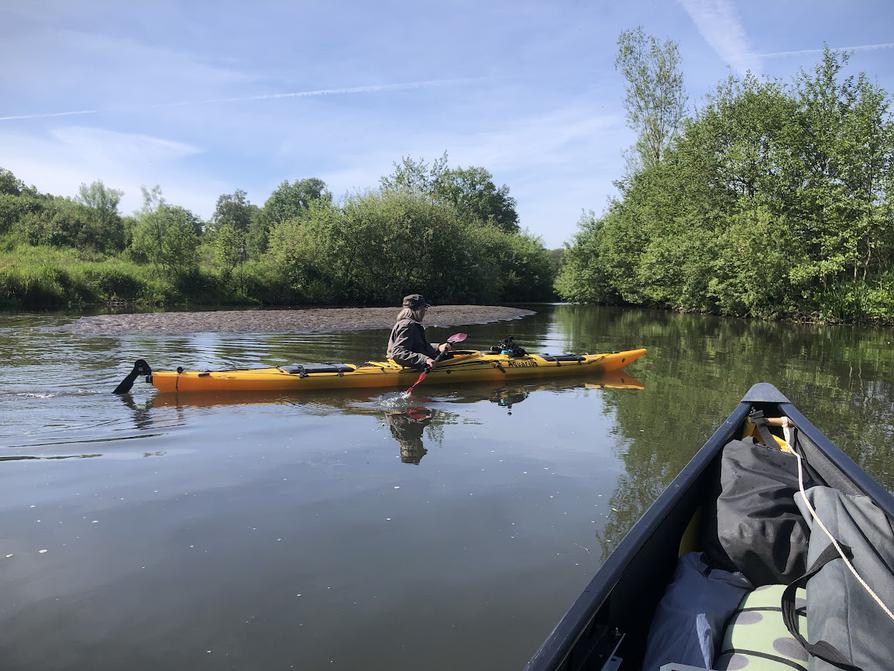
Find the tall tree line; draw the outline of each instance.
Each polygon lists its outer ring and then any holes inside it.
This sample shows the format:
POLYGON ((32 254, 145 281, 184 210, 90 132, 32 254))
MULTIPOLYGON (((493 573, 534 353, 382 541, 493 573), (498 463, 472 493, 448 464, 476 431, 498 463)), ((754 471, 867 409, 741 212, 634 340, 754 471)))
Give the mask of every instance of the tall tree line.
POLYGON ((618 65, 629 81, 627 102, 631 125, 640 131, 633 170, 619 182, 620 194, 603 217, 587 214, 567 251, 556 285, 559 295, 574 301, 654 305, 729 315, 835 321, 864 320, 894 321, 894 128, 887 93, 863 74, 845 75, 848 56, 826 50, 820 62, 787 84, 751 76, 727 78, 693 116, 683 117, 682 77, 665 71, 678 63, 675 44, 646 40, 641 33, 625 33, 620 40, 618 65))

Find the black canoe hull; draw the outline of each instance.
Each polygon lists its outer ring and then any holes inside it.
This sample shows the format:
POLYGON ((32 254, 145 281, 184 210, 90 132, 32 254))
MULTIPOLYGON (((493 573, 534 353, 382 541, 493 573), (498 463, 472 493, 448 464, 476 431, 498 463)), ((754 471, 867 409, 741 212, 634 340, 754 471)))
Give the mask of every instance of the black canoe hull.
POLYGON ((635 669, 640 667, 652 614, 674 572, 682 536, 697 510, 716 487, 720 455, 724 445, 736 436, 751 409, 758 408, 768 416, 786 415, 797 427, 806 460, 812 470, 829 485, 847 493, 860 493, 869 497, 894 521, 894 498, 805 418, 789 400, 770 384, 762 383, 753 386, 730 415, 626 535, 526 666, 527 671, 572 671, 608 668, 635 669), (618 664, 623 658, 623 664, 615 668, 610 659, 616 654, 618 664))

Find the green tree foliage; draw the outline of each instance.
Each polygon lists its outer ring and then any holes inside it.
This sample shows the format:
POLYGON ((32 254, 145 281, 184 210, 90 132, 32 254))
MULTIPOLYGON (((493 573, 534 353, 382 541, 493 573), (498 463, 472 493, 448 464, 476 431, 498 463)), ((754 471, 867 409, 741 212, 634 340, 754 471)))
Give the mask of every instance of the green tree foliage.
POLYGON ((120 251, 124 247, 123 228, 116 209, 121 192, 108 189, 99 181, 89 186, 81 185, 81 196, 75 200, 39 193, 35 188, 26 186, 9 171, 0 169, 0 233, 11 232, 12 237, 29 244, 62 247, 68 246, 108 253, 120 251))
POLYGON ((47 245, 61 247, 76 247, 105 252, 114 252, 122 249, 124 244, 123 229, 120 218, 116 215, 110 218, 81 203, 60 197, 50 197, 38 198, 24 196, 19 198, 19 212, 17 228, 21 238, 33 245, 47 245))
POLYGON ((180 279, 188 276, 196 271, 198 266, 198 250, 202 228, 201 223, 194 215, 184 208, 163 203, 152 209, 144 212, 139 216, 133 234, 132 251, 137 259, 148 261, 161 269, 172 278, 180 279))
POLYGON ((623 184, 621 197, 600 220, 592 217, 582 223, 556 284, 559 294, 571 300, 633 303, 765 318, 785 316, 818 320, 894 319, 891 274, 894 257, 894 190, 894 129, 885 92, 864 77, 842 77, 846 57, 827 51, 820 63, 789 86, 748 76, 723 82, 701 111, 683 123, 679 135, 659 161, 643 167, 623 184))
POLYGON ((471 272, 461 246, 455 244, 463 235, 463 228, 453 212, 412 194, 369 195, 349 197, 341 208, 324 202, 312 207, 302 219, 292 219, 275 228, 271 240, 271 251, 283 273, 288 276, 296 293, 319 303, 394 304, 395 298, 422 287, 433 297, 443 300, 468 299, 472 295, 463 291, 471 272))
POLYGON ((479 295, 489 295, 500 301, 548 301, 554 298, 551 286, 555 275, 549 254, 538 237, 520 233, 511 233, 492 225, 467 225, 467 232, 470 254, 474 259, 471 267, 484 269, 494 262, 496 266, 496 275, 492 277, 490 269, 483 280, 487 283, 478 290, 479 295))
POLYGON ((236 266, 245 263, 249 257, 250 240, 252 224, 258 214, 258 208, 250 203, 245 192, 240 189, 231 194, 223 194, 219 198, 207 232, 210 238, 214 258, 224 276, 229 277, 236 266))
POLYGON ((95 239, 97 247, 108 251, 119 251, 124 249, 125 243, 124 227, 118 211, 118 206, 123 192, 108 188, 98 179, 89 185, 81 184, 77 201, 89 208, 91 224, 91 237, 95 239))
POLYGON ((143 206, 131 216, 119 217, 117 210, 120 194, 98 182, 82 188, 78 201, 44 195, 23 186, 13 175, 2 175, 5 192, 0 194, 0 231, 7 258, 48 258, 33 269, 12 267, 0 282, 8 293, 0 301, 4 305, 57 305, 126 299, 153 304, 189 300, 199 303, 346 304, 393 305, 402 295, 421 290, 438 302, 552 301, 555 263, 538 238, 519 232, 514 207, 506 187, 496 188, 488 172, 480 168, 446 169, 446 164, 433 167, 438 182, 425 182, 426 164, 407 160, 407 175, 398 175, 401 186, 349 197, 336 204, 322 181, 313 179, 282 183, 260 209, 250 203, 244 191, 221 195, 207 227, 188 211, 166 202, 159 187, 143 188, 143 206))
POLYGON ((519 218, 515 208, 517 203, 509 194, 509 188, 505 184, 497 188, 490 172, 480 167, 446 169, 436 184, 434 193, 438 199, 452 204, 463 219, 481 222, 492 225, 510 234, 519 231, 519 218))
POLYGON ((40 214, 45 208, 50 199, 46 197, 35 196, 25 193, 18 195, 3 192, 0 196, 0 234, 15 230, 21 234, 21 220, 27 216, 40 214))
POLYGON ((387 191, 381 194, 369 194, 349 197, 341 206, 326 202, 315 203, 301 218, 287 220, 273 229, 270 241, 270 253, 280 273, 287 277, 294 293, 313 303, 394 304, 396 297, 424 288, 426 295, 439 302, 473 302, 495 300, 542 300, 550 297, 551 276, 548 258, 538 239, 506 232, 492 225, 468 224, 461 220, 454 208, 409 191, 387 191))
POLYGON ((670 39, 662 43, 653 36, 647 36, 640 27, 622 33, 618 39, 618 50, 615 65, 627 81, 625 100, 628 123, 639 135, 636 145, 637 155, 642 166, 649 167, 660 161, 675 135, 685 114, 686 99, 677 44, 670 39))
POLYGON ((165 200, 160 186, 155 184, 151 189, 141 185, 141 191, 143 202, 140 212, 141 214, 145 214, 155 210, 165 203, 165 200))
POLYGON ((573 241, 564 251, 562 264, 556 278, 556 291, 568 301, 587 303, 615 303, 618 297, 610 278, 609 269, 605 266, 613 257, 599 248, 606 242, 608 237, 602 230, 609 218, 599 219, 591 212, 583 215, 578 225, 579 229, 573 241))
POLYGON ((275 189, 263 206, 264 215, 271 226, 299 217, 314 203, 321 201, 331 201, 332 197, 326 186, 325 182, 317 178, 307 178, 292 182, 284 181, 275 189))
POLYGON ((20 196, 26 187, 12 172, 4 168, 0 168, 0 195, 20 196))
POLYGON ((406 192, 434 199, 438 183, 447 169, 448 159, 446 152, 430 164, 423 159, 414 159, 408 156, 403 156, 400 161, 394 164, 394 169, 390 175, 385 176, 380 179, 380 187, 383 192, 406 192))
POLYGON ((380 180, 382 192, 410 193, 453 207, 465 222, 496 226, 505 232, 514 233, 519 231, 519 219, 514 198, 509 195, 509 187, 505 185, 497 187, 490 172, 481 167, 448 168, 448 159, 446 153, 429 165, 424 159, 415 159, 405 156, 394 167, 394 171, 380 180))
POLYGON ((256 257, 266 250, 271 229, 285 221, 301 217, 314 203, 330 203, 333 199, 324 181, 317 178, 306 178, 291 182, 283 181, 272 193, 258 213, 253 215, 248 240, 251 256, 256 257))

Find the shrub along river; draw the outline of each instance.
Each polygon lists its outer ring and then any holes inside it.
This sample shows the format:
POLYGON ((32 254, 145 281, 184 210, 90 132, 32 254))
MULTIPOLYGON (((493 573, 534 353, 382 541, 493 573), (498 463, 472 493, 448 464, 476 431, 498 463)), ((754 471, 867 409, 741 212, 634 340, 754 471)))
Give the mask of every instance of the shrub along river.
POLYGON ((755 381, 771 381, 838 445, 888 488, 894 487, 894 331, 859 327, 822 327, 740 321, 653 311, 564 306, 534 306, 535 316, 483 326, 428 330, 433 341, 455 330, 470 330, 469 346, 485 349, 509 333, 527 350, 552 353, 650 348, 627 372, 645 388, 602 388, 597 378, 510 386, 420 387, 411 404, 394 403, 395 391, 166 398, 141 381, 123 398, 109 393, 140 356, 159 369, 263 366, 295 362, 355 362, 382 357, 388 330, 312 335, 239 333, 179 335, 79 335, 65 328, 76 316, 26 314, 0 315, 0 665, 4 669, 398 669, 519 669, 535 650, 618 541, 755 381))

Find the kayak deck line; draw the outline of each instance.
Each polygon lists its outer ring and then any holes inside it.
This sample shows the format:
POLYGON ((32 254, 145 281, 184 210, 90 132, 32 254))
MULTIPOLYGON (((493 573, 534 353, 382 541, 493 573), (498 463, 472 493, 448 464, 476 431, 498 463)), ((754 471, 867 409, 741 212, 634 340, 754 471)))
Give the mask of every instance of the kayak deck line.
MULTIPOLYGON (((295 364, 264 368, 209 371, 184 370, 181 366, 172 371, 153 371, 144 360, 139 360, 127 378, 116 388, 115 393, 127 393, 135 379, 141 375, 162 393, 242 391, 293 391, 304 390, 382 388, 407 386, 417 378, 419 371, 401 366, 393 361, 369 361, 362 364, 295 364)), ((476 350, 456 350, 428 373, 428 384, 500 381, 512 379, 558 377, 587 373, 599 374, 619 370, 646 354, 645 348, 618 352, 556 356, 533 354, 518 356, 480 352, 476 350)))

